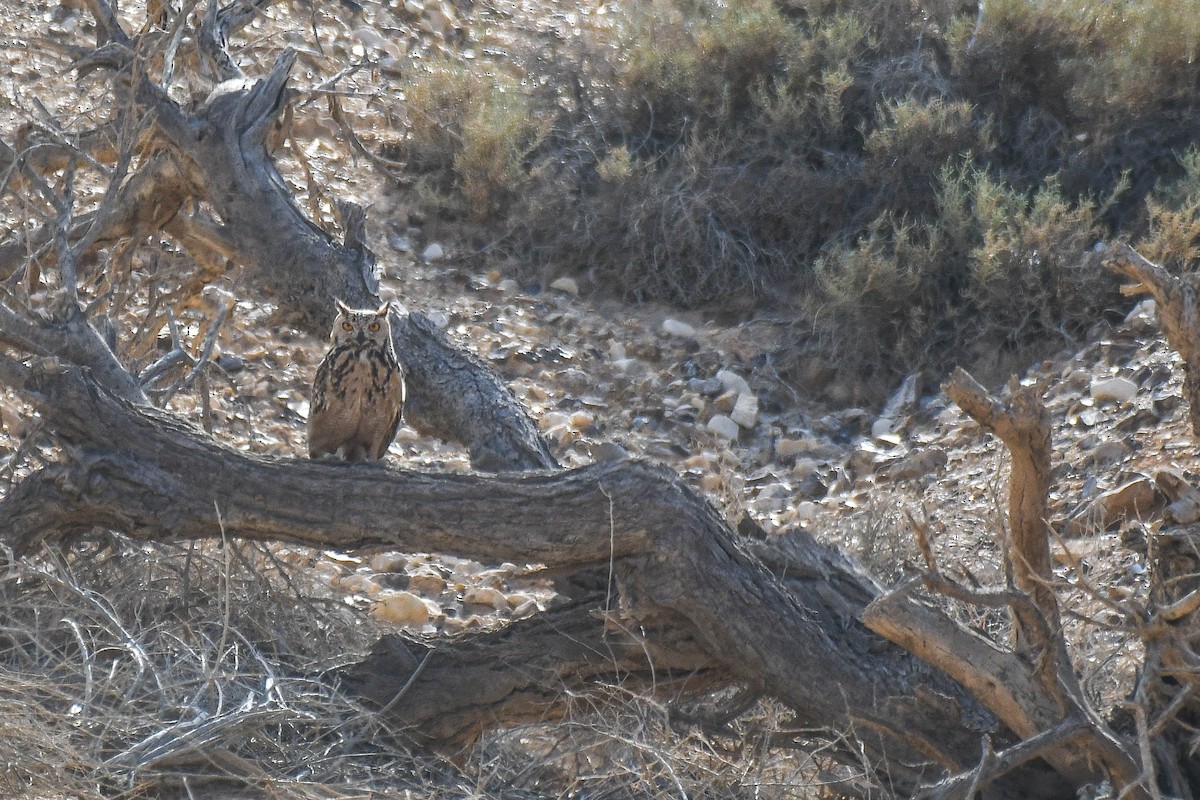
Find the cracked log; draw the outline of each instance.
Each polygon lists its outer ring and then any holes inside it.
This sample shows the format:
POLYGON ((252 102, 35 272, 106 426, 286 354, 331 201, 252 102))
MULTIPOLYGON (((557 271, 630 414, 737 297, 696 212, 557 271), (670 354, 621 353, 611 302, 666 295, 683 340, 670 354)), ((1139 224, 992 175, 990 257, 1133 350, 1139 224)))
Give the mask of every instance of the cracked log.
MULTIPOLYGON (((380 547, 443 552, 483 559, 540 563, 563 574, 612 567, 619 591, 606 614, 604 594, 591 594, 501 632, 439 644, 433 652, 388 638, 347 678, 420 741, 457 748, 488 728, 562 714, 566 694, 546 687, 579 687, 598 675, 642 676, 661 690, 678 680, 691 687, 739 681, 786 704, 813 740, 829 741, 843 759, 867 758, 875 772, 901 793, 974 763, 982 731, 995 731, 995 722, 962 689, 902 649, 867 631, 857 617, 879 590, 850 560, 801 533, 778 541, 744 542, 709 505, 665 469, 636 461, 608 463, 568 471, 517 475, 449 475, 249 456, 230 451, 169 415, 116 398, 80 369, 44 361, 27 368, 8 362, 0 377, 21 387, 75 457, 22 482, 0 506, 4 544, 23 554, 41 542, 104 526, 152 539, 240 537, 358 550, 380 547)), ((1050 797, 1064 786, 1055 777, 1034 769, 1011 778, 994 796, 1050 797)))

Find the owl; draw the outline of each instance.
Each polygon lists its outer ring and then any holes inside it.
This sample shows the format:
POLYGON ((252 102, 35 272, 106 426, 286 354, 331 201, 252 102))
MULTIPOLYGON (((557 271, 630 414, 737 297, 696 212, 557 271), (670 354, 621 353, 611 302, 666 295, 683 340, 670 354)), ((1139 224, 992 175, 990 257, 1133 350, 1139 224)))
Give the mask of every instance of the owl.
POLYGON ((332 346, 318 367, 311 392, 308 425, 308 448, 311 459, 329 455, 348 461, 381 459, 394 437, 401 419, 406 392, 403 367, 396 357, 392 342, 387 303, 377 309, 355 310, 336 300, 338 312, 331 334, 332 346))

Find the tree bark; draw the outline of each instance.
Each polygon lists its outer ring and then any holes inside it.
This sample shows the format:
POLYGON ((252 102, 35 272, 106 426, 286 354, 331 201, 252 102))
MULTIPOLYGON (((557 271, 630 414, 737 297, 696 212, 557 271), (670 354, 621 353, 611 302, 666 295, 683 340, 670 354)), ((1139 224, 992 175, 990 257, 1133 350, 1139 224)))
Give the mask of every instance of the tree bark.
MULTIPOLYGON (((4 543, 19 555, 43 541, 103 526, 154 539, 233 536, 355 550, 379 547, 451 553, 486 560, 537 563, 564 574, 611 568, 619 591, 608 602, 592 594, 544 618, 515 623, 505 632, 440 644, 423 669, 421 647, 399 648, 387 641, 348 677, 422 741, 457 747, 490 727, 563 713, 564 695, 546 689, 603 674, 654 675, 646 681, 741 682, 791 707, 798 725, 825 739, 844 760, 866 757, 870 769, 901 795, 974 763, 983 732, 1008 740, 988 713, 945 676, 864 628, 858 617, 880 590, 852 561, 803 534, 747 544, 731 531, 712 507, 666 470, 637 461, 621 461, 550 474, 448 475, 248 456, 227 450, 166 414, 116 398, 82 371, 49 362, 30 367, 20 383, 75 458, 24 481, 0 505, 4 543), (559 624, 564 641, 549 644, 559 624)), ((1050 797, 1064 790, 1060 780, 1027 770, 1008 779, 995 796, 1050 797)))
MULTIPOLYGON (((89 233, 93 241, 108 241, 150 224, 168 230, 204 264, 235 254, 266 292, 294 313, 301 327, 322 337, 328 334, 337 298, 355 307, 378 307, 378 277, 375 257, 365 245, 362 212, 350 204, 341 204, 345 241, 339 244, 301 212, 270 155, 287 123, 287 84, 296 54, 287 50, 263 79, 250 82, 219 47, 230 30, 245 24, 253 12, 235 6, 219 13, 211 3, 199 38, 225 81, 193 115, 186 112, 144 74, 134 92, 140 108, 152 118, 160 150, 144 171, 135 175, 100 228, 89 233), (202 202, 215 211, 215 220, 193 209, 202 202)), ((526 412, 493 373, 418 315, 409 318, 392 314, 395 349, 408 370, 407 421, 424 434, 463 443, 477 469, 493 471, 557 468, 557 463, 526 412)), ((88 0, 106 36, 124 47, 87 61, 88 69, 128 70, 137 43, 122 30, 101 0, 88 0)))

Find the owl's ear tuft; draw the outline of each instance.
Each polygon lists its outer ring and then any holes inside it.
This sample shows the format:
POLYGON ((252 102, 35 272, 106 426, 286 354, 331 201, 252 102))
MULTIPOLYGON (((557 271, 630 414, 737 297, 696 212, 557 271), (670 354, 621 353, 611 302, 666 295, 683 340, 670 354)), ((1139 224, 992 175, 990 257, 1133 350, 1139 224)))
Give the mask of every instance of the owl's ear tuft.
POLYGON ((335 305, 341 313, 349 313, 351 310, 344 302, 337 298, 335 298, 335 305))
POLYGON ((376 316, 386 316, 390 309, 390 302, 384 302, 376 311, 376 316))

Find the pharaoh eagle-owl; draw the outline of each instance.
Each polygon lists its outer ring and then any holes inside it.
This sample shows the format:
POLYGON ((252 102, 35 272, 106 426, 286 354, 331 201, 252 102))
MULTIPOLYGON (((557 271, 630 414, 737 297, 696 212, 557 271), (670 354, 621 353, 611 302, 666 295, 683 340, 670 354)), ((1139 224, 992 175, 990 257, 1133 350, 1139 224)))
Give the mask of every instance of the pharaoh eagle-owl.
POLYGON ((311 458, 329 455, 349 461, 381 459, 394 437, 401 419, 405 397, 404 369, 396 357, 392 343, 387 304, 377 309, 355 310, 337 300, 338 313, 331 333, 332 346, 318 367, 311 394, 308 424, 308 447, 311 458))

